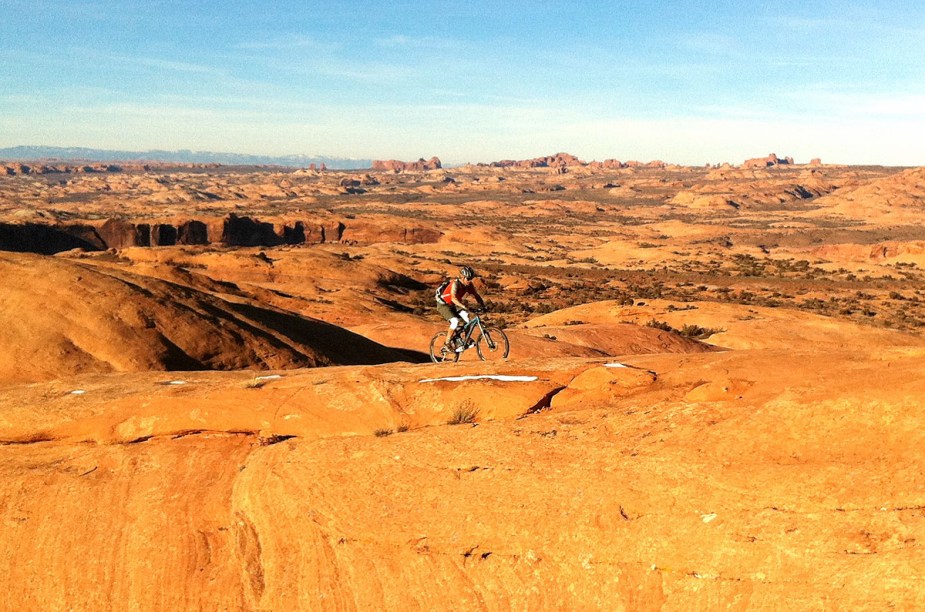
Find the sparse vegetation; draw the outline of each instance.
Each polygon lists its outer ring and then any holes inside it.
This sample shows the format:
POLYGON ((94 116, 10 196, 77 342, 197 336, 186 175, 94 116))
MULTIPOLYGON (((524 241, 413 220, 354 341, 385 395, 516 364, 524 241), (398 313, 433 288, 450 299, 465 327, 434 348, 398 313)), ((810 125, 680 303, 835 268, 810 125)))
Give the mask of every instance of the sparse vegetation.
POLYGON ((666 322, 653 319, 646 323, 646 326, 677 334, 688 338, 700 340, 708 338, 713 335, 725 331, 724 329, 705 328, 695 324, 685 324, 679 330, 666 322))
POLYGON ((255 375, 253 379, 246 381, 243 386, 248 389, 259 389, 263 387, 267 384, 267 380, 262 379, 255 375))
POLYGON ((471 424, 476 422, 480 411, 479 408, 474 405, 471 400, 465 400, 455 407, 451 417, 448 421, 449 425, 471 424))

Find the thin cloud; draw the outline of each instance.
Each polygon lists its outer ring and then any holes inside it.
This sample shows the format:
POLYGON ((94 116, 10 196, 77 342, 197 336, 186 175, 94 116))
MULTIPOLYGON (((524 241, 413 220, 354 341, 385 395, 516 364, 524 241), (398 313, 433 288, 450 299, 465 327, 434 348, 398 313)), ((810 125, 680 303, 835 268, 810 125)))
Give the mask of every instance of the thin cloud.
POLYGON ((807 17, 802 17, 790 15, 781 15, 767 19, 773 24, 784 29, 797 30, 830 30, 834 28, 840 28, 850 23, 846 20, 838 20, 831 18, 807 17))
POLYGON ((322 42, 308 36, 302 35, 291 35, 270 40, 242 42, 234 46, 241 50, 269 50, 280 51, 306 49, 311 50, 328 52, 340 48, 340 45, 322 42))
POLYGON ((398 34, 385 38, 376 39, 376 44, 381 47, 392 48, 442 49, 456 48, 460 46, 458 42, 450 39, 445 39, 431 36, 413 37, 398 34))
POLYGON ((136 65, 149 67, 176 72, 203 74, 207 73, 214 74, 224 73, 209 66, 176 61, 142 57, 131 57, 123 59, 136 65))
POLYGON ((676 43, 681 50, 720 56, 736 56, 740 55, 740 49, 737 41, 733 38, 726 35, 710 33, 699 33, 680 37, 676 43))
POLYGON ((367 83, 392 85, 399 81, 407 80, 416 73, 415 68, 380 62, 349 62, 332 60, 301 67, 294 71, 301 73, 367 83))
POLYGON ((784 92, 781 97, 789 99, 792 104, 821 110, 844 117, 889 117, 893 118, 904 117, 919 119, 923 117, 922 109, 925 108, 925 94, 919 93, 895 92, 886 91, 873 93, 859 91, 818 89, 798 92, 784 92))
POLYGON ((224 72, 207 65, 163 59, 137 55, 136 56, 116 54, 102 53, 93 49, 79 47, 70 50, 72 54, 81 56, 88 61, 99 62, 107 62, 115 66, 138 66, 176 72, 199 74, 224 74, 224 72))

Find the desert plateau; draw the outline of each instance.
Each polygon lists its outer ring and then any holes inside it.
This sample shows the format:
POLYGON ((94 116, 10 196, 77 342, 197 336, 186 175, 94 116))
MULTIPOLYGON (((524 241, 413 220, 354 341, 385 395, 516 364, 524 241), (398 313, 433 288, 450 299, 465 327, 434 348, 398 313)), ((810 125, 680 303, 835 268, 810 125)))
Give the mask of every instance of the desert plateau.
POLYGON ((925 604, 925 168, 796 162, 780 154, 705 166, 582 160, 570 154, 444 167, 438 159, 376 161, 369 169, 123 162, 2 161, 0 177, 0 609, 19 610, 914 610, 925 604), (465 265, 474 267, 488 323, 502 327, 510 340, 509 358, 483 361, 469 349, 456 362, 432 363, 428 343, 447 324, 436 311, 435 288, 465 265))

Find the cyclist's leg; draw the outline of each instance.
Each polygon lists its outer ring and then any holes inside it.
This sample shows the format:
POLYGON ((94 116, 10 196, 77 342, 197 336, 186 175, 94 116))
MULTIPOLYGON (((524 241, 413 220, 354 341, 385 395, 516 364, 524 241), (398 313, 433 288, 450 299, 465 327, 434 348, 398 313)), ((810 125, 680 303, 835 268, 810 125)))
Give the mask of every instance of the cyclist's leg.
POLYGON ((445 342, 445 346, 450 346, 455 336, 456 330, 458 329, 460 320, 458 316, 457 310, 454 305, 446 304, 439 304, 437 307, 438 312, 448 321, 449 325, 445 342))

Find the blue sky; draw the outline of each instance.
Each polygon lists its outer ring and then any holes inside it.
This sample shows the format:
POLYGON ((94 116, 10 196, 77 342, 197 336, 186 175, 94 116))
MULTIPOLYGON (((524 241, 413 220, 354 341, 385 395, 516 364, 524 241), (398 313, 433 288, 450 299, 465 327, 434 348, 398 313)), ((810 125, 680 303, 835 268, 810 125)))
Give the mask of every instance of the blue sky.
POLYGON ((382 159, 438 156, 448 164, 534 157, 564 151, 585 159, 660 160, 688 164, 733 162, 774 152, 804 162, 815 156, 831 163, 925 165, 925 3, 830 1, 725 2, 459 1, 403 2, 269 2, 49 0, 0 0, 0 146, 45 145, 132 149, 187 149, 274 155, 302 154, 382 159))

